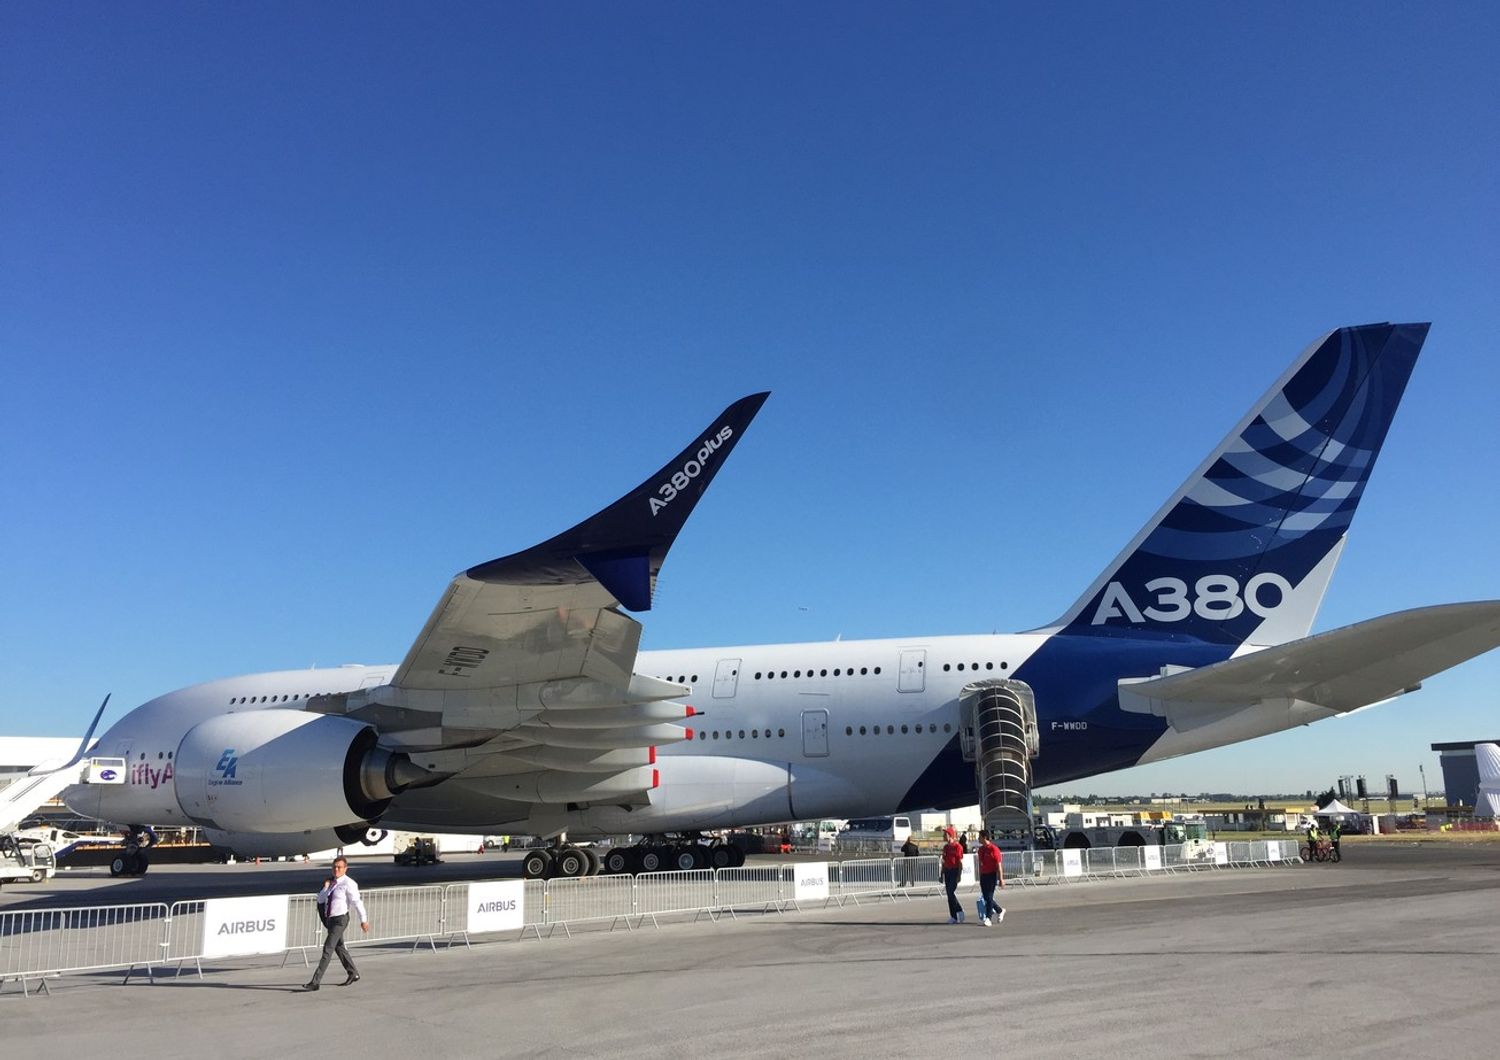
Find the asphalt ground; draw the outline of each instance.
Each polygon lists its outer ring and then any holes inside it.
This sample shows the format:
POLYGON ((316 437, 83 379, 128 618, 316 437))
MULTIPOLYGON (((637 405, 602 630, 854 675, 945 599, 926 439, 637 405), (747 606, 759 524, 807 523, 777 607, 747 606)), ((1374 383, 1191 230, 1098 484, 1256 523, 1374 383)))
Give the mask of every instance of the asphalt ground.
MULTIPOLYGON (((356 949, 363 980, 345 989, 334 972, 316 995, 295 992, 308 973, 296 958, 283 969, 275 958, 149 984, 111 974, 57 980, 50 997, 22 998, 13 983, 0 998, 0 1021, 8 1053, 140 1050, 154 1056, 285 1057, 318 1049, 362 1058, 404 1057, 423 1050, 447 1056, 694 1056, 713 1053, 832 1057, 1024 1050, 1027 1055, 1135 1057, 1310 1054, 1409 1055, 1486 1052, 1493 1035, 1491 984, 1500 948, 1500 849, 1493 844, 1380 844, 1350 849, 1343 864, 1226 871, 1005 890, 1003 926, 949 925, 942 898, 868 904, 555 938, 477 942, 471 950, 356 949)), ((317 866, 238 866, 162 872, 137 881, 66 880, 92 901, 120 901, 136 885, 192 886, 196 894, 131 894, 130 901, 200 896, 202 875, 273 892, 317 866)), ((386 885, 385 866, 365 867, 365 886, 386 885)), ((501 875, 506 860, 471 857, 501 875)), ((458 858, 441 868, 471 879, 458 858)), ((9 886, 0 908, 14 908, 9 886)))

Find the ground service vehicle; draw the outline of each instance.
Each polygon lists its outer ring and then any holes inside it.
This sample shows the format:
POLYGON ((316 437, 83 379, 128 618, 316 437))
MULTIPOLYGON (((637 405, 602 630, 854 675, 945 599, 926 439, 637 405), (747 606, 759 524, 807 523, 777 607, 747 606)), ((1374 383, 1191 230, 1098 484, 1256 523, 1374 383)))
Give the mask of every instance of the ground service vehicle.
POLYGON ((1079 849, 1155 845, 1161 846, 1184 845, 1192 852, 1185 855, 1191 858, 1208 847, 1206 826, 1200 821, 1171 821, 1162 823, 1081 827, 1059 827, 1040 825, 1035 828, 1036 848, 1041 849, 1079 849))
POLYGON ((40 883, 55 875, 55 860, 50 846, 44 842, 22 843, 12 834, 0 834, 0 883, 13 882, 25 882, 40 883))
POLYGON ((837 837, 838 849, 846 851, 889 853, 897 852, 911 834, 910 818, 906 816, 853 818, 837 837))

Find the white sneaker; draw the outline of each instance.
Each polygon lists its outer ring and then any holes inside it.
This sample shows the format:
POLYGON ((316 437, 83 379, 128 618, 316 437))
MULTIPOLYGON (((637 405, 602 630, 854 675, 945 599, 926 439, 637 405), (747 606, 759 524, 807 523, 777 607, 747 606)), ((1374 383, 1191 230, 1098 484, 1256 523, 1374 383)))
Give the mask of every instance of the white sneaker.
POLYGON ((1006 912, 1003 907, 999 909, 996 919, 996 923, 1003 922, 1006 912))
POLYGON ((965 914, 961 909, 957 914, 958 923, 965 923, 965 914))
POLYGON ((986 917, 982 920, 983 926, 987 927, 991 927, 991 922, 990 918, 986 917))

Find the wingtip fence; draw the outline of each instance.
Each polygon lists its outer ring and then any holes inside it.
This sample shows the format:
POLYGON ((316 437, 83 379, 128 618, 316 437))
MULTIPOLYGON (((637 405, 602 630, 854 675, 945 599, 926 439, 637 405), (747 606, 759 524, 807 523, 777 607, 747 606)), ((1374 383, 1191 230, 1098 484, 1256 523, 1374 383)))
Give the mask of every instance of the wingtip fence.
MULTIPOLYGON (((906 901, 942 893, 942 877, 936 855, 768 865, 547 880, 508 880, 365 889, 372 931, 347 939, 350 945, 418 948, 471 944, 472 936, 548 937, 584 924, 634 931, 648 923, 659 929, 664 918, 711 920, 863 902, 906 901)), ((299 954, 305 965, 324 942, 313 895, 263 895, 246 897, 0 912, 0 989, 16 981, 22 996, 49 992, 48 981, 67 975, 123 973, 122 984, 141 974, 154 984, 163 970, 177 976, 190 967, 201 979, 206 959, 221 965, 252 957, 282 956, 282 964, 299 954)), ((1098 879, 1299 863, 1296 840, 1260 840, 1175 846, 1004 852, 1002 868, 1011 886, 1070 884, 1098 879)), ((978 884, 971 855, 960 886, 968 892, 978 884)))

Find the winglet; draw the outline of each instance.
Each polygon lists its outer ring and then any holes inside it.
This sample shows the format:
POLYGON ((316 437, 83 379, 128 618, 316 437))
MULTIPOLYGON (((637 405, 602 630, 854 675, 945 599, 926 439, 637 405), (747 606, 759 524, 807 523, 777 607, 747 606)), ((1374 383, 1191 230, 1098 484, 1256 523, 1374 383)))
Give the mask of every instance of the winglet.
POLYGON ((66 769, 76 764, 82 760, 90 746, 90 742, 112 694, 107 693, 82 739, 75 754, 62 768, 66 769))
POLYGON ((762 391, 734 402, 669 462, 624 497, 578 525, 529 550, 472 567, 465 574, 476 581, 518 584, 564 584, 578 581, 585 573, 601 584, 624 607, 632 611, 649 611, 655 580, 670 547, 702 495, 770 393, 762 391))

